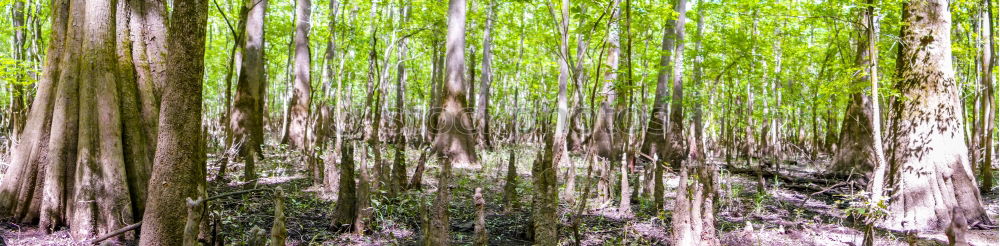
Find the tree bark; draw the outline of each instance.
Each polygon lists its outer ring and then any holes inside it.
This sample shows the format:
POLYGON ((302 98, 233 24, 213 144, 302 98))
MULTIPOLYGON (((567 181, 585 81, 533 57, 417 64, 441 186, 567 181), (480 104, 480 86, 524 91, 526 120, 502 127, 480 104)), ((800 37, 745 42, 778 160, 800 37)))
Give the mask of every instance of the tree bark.
MULTIPOLYGON (((663 165, 658 159, 667 157, 667 141, 667 120, 668 112, 667 104, 669 73, 670 57, 674 47, 676 20, 668 19, 664 27, 658 73, 657 78, 657 85, 654 97, 653 110, 648 122, 644 139, 641 149, 646 155, 660 157, 653 160, 654 177, 654 211, 658 211, 664 207, 662 177, 663 165)), ((679 5, 674 5, 678 12, 684 7, 679 5)))
POLYGON ((895 87, 905 99, 896 103, 891 114, 893 121, 888 157, 890 165, 888 183, 893 189, 888 206, 889 216, 881 223, 885 228, 902 230, 942 229, 949 221, 951 208, 959 207, 971 224, 992 224, 985 212, 968 158, 968 150, 961 134, 962 126, 958 87, 954 75, 951 58, 951 16, 947 1, 939 0, 913 1, 903 5, 903 20, 906 24, 901 31, 901 54, 898 59, 900 80, 895 87))
POLYGON ((245 0, 249 10, 244 33, 245 42, 243 48, 242 58, 233 110, 230 123, 234 140, 239 156, 244 160, 244 180, 252 182, 256 181, 255 155, 261 155, 261 147, 263 143, 264 101, 266 94, 266 72, 264 68, 265 61, 264 50, 264 23, 268 0, 245 0))
POLYGON ((485 201, 481 192, 482 188, 476 188, 473 200, 475 205, 476 211, 476 217, 474 231, 474 245, 479 246, 483 246, 488 245, 489 241, 488 231, 487 231, 485 219, 485 201))
MULTIPOLYGON (((720 245, 715 229, 714 201, 718 187, 718 183, 714 166, 705 162, 703 150, 695 144, 688 144, 689 148, 686 154, 690 156, 680 171, 680 178, 678 184, 672 221, 673 233, 672 241, 678 245, 704 245, 711 246, 720 245)), ((688 142, 695 142, 695 134, 691 133, 688 142)), ((692 133, 696 127, 692 125, 691 129, 692 133)))
POLYGON ((349 230, 355 221, 357 208, 357 195, 354 171, 355 166, 354 163, 353 146, 350 144, 344 144, 341 149, 340 160, 338 164, 339 168, 339 180, 337 202, 334 209, 333 218, 332 229, 342 231, 349 230))
POLYGON ((987 192, 991 191, 994 185, 993 164, 993 154, 992 150, 996 125, 996 108, 994 88, 995 84, 993 72, 997 65, 996 44, 996 31, 993 16, 993 0, 985 0, 983 6, 986 10, 980 15, 983 20, 980 37, 984 37, 989 41, 985 41, 982 45, 980 81, 983 86, 983 90, 980 101, 980 111, 982 115, 980 118, 980 127, 982 134, 979 146, 975 146, 977 150, 982 149, 983 153, 980 155, 973 155, 975 159, 972 161, 972 165, 979 165, 982 183, 980 188, 982 192, 987 192), (977 162, 981 158, 982 162, 977 162))
MULTIPOLYGON (((618 21, 620 15, 619 11, 619 0, 613 0, 611 7, 611 14, 608 25, 609 31, 607 39, 607 59, 604 64, 610 68, 604 73, 604 83, 601 89, 605 98, 601 103, 599 111, 595 118, 595 122, 593 125, 593 131, 590 139, 591 151, 595 154, 608 160, 616 157, 617 155, 613 137, 615 109, 610 106, 616 101, 616 94, 614 86, 617 79, 617 73, 619 60, 618 21)), ((609 161, 600 161, 597 168, 599 177, 598 182, 598 204, 604 204, 610 200, 610 179, 612 170, 609 161)))
MULTIPOLYGON (((341 142, 341 132, 343 125, 343 120, 340 116, 340 110, 343 105, 341 98, 342 85, 340 84, 340 80, 335 81, 333 65, 336 56, 337 48, 335 40, 337 32, 336 26, 340 5, 337 0, 331 0, 329 7, 330 11, 329 16, 329 29, 331 34, 327 41, 327 49, 324 55, 326 61, 323 74, 323 80, 330 84, 337 83, 337 90, 331 93, 335 93, 334 100, 332 122, 326 129, 334 129, 334 145, 326 155, 324 162, 324 185, 327 191, 337 190, 337 186, 339 183, 339 177, 338 168, 335 161, 339 154, 341 142)), ((342 71, 343 64, 345 59, 340 59, 341 67, 338 71, 342 71)), ((319 138, 316 140, 326 141, 319 138)))
POLYGON ((534 191, 532 198, 533 203, 532 210, 532 215, 534 242, 535 245, 557 245, 558 241, 558 187, 556 181, 556 162, 553 153, 554 147, 551 139, 546 139, 546 147, 539 152, 532 166, 532 172, 534 191))
MULTIPOLYGON (((162 39, 148 40, 165 36, 162 23, 163 5, 127 2, 61 0, 52 2, 52 27, 45 65, 19 143, 14 148, 6 178, 0 184, 0 216, 11 217, 16 221, 29 222, 38 221, 41 228, 49 231, 67 224, 75 237, 82 238, 112 231, 141 218, 155 145, 149 134, 155 133, 156 119, 146 106, 158 101, 157 86, 163 84, 159 75, 162 60, 144 55, 162 53, 162 39), (132 15, 141 9, 143 15, 132 15), (120 211, 111 214, 100 211, 120 211)), ((119 235, 118 240, 129 238, 135 234, 119 235)))
MULTIPOLYGON (((394 195, 400 192, 406 184, 406 165, 405 161, 406 145, 405 128, 404 101, 406 88, 407 72, 403 62, 397 62, 397 69, 396 98, 395 133, 395 153, 390 181, 390 194, 394 195)), ((405 37, 400 40, 400 46, 398 50, 399 60, 405 60, 407 49, 405 37)), ((407 23, 410 15, 409 1, 406 6, 401 6, 400 13, 403 24, 407 23)))
POLYGON ((508 162, 503 191, 504 206, 504 210, 509 212, 518 207, 519 203, 518 198, 517 200, 518 195, 516 191, 518 174, 516 168, 516 157, 514 152, 514 148, 510 148, 509 153, 508 162))
POLYGON ((294 36, 294 81, 292 94, 290 100, 290 120, 288 130, 289 143, 292 148, 304 151, 308 151, 307 138, 309 128, 308 123, 310 115, 311 93, 311 74, 310 72, 311 62, 309 42, 309 34, 311 22, 311 0, 296 0, 295 15, 297 21, 294 36))
MULTIPOLYGON (((873 114, 872 110, 873 103, 872 98, 863 96, 860 92, 851 96, 842 125, 837 150, 833 160, 830 172, 837 174, 847 175, 851 173, 869 174, 875 166, 875 156, 873 150, 874 139, 882 137, 873 134, 873 114)), ((857 55, 854 63, 864 71, 855 76, 855 84, 870 83, 872 63, 872 51, 869 44, 870 40, 868 32, 872 31, 868 19, 872 13, 865 8, 858 18, 860 28, 857 43, 857 55)))
POLYGON ((162 124, 158 136, 156 156, 150 182, 157 185, 150 186, 147 208, 144 215, 140 239, 140 245, 178 245, 183 238, 185 207, 178 205, 185 204, 185 199, 203 197, 206 189, 204 167, 205 163, 204 142, 202 131, 202 83, 204 71, 205 36, 208 12, 208 0, 180 0, 173 2, 172 22, 168 31, 168 67, 160 117, 162 124))
POLYGON ((475 116, 478 136, 484 147, 491 148, 492 144, 490 136, 489 117, 488 113, 489 107, 489 97, 491 84, 493 80, 492 63, 492 31, 495 19, 495 3, 491 0, 487 6, 487 17, 483 43, 483 48, 482 75, 479 94, 476 106, 475 116))
POLYGON ((595 119, 594 128, 590 139, 593 151, 599 156, 610 159, 615 157, 617 153, 614 152, 613 129, 614 110, 610 105, 616 101, 616 93, 614 87, 617 77, 617 72, 619 61, 619 49, 618 34, 619 30, 618 21, 620 13, 619 7, 619 0, 613 0, 611 8, 611 15, 609 18, 609 31, 607 39, 607 59, 604 64, 609 68, 604 75, 604 82, 601 91, 605 98, 600 107, 599 112, 595 119))
MULTIPOLYGON (((567 170, 571 170, 575 168, 570 161, 567 146, 568 125, 569 111, 567 92, 568 83, 570 75, 569 66, 569 0, 561 1, 559 29, 560 39, 559 53, 557 58, 559 66, 558 89, 557 104, 557 118, 553 143, 553 166, 557 171, 560 166, 567 166, 567 170)), ((571 179, 575 179, 575 173, 572 177, 567 174, 565 178, 569 183, 571 179)), ((568 187, 567 190, 571 195, 572 187, 568 187)))
POLYGON ((666 155, 664 157, 675 167, 680 167, 683 160, 687 158, 683 134, 684 128, 682 124, 683 118, 683 68, 684 46, 684 36, 686 17, 686 0, 678 0, 677 11, 679 14, 674 30, 676 34, 675 39, 673 69, 673 83, 670 113, 670 119, 668 123, 667 136, 668 143, 666 155))
POLYGON ((446 38, 446 70, 447 80, 444 87, 444 99, 440 105, 441 111, 437 126, 439 130, 435 136, 434 149, 442 163, 436 200, 432 209, 433 214, 428 232, 424 239, 425 245, 445 245, 450 243, 450 229, 448 208, 450 199, 449 183, 451 178, 451 170, 453 165, 469 165, 473 167, 478 167, 478 163, 471 134, 472 125, 466 110, 465 93, 466 84, 464 80, 463 72, 465 67, 463 49, 465 41, 466 7, 465 0, 449 0, 448 31, 446 38))

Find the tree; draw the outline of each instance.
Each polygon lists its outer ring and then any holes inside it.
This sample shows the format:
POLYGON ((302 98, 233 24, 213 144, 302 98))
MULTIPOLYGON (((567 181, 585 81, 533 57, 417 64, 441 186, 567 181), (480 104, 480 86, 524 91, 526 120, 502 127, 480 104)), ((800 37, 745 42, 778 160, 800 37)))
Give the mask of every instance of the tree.
POLYGON ((440 112, 433 150, 442 158, 437 195, 432 210, 432 216, 427 234, 424 238, 424 245, 444 245, 449 244, 449 233, 450 229, 448 209, 450 191, 448 187, 451 177, 451 170, 453 165, 478 165, 471 135, 472 124, 466 109, 465 93, 466 83, 463 75, 464 67, 464 53, 466 13, 466 7, 465 0, 450 0, 448 12, 448 30, 446 38, 446 80, 444 86, 444 98, 440 105, 440 112))
POLYGON ((256 181, 255 155, 262 155, 261 148, 263 141, 263 133, 264 101, 266 94, 266 83, 267 77, 264 67, 266 57, 264 55, 264 36, 265 14, 269 0, 246 0, 245 5, 250 5, 243 37, 245 41, 243 48, 241 66, 238 79, 233 111, 231 115, 230 126, 238 153, 245 163, 244 172, 244 180, 252 182, 256 181))
MULTIPOLYGON (((611 6, 611 14, 608 25, 609 33, 607 37, 607 59, 604 64, 609 68, 604 75, 604 83, 601 89, 604 96, 604 100, 600 106, 598 115, 596 115, 591 136, 591 152, 596 155, 606 158, 609 160, 618 155, 615 151, 613 138, 614 117, 615 111, 610 105, 615 102, 616 94, 614 86, 617 79, 618 61, 620 52, 619 47, 618 37, 619 1, 613 0, 611 6)), ((602 163, 600 166, 598 185, 599 203, 603 203, 609 201, 611 191, 609 182, 610 174, 612 171, 610 165, 602 163)))
MULTIPOLYGON (((831 172, 844 175, 855 173, 863 174, 871 172, 875 165, 875 157, 873 147, 882 147, 873 145, 875 138, 880 138, 880 135, 874 135, 872 127, 877 121, 873 121, 873 98, 863 96, 860 92, 851 96, 851 100, 845 112, 845 116, 839 137, 838 148, 831 167, 831 172)), ((869 82, 873 62, 869 42, 876 42, 869 39, 869 32, 876 32, 869 24, 868 16, 873 14, 866 9, 859 14, 858 23, 860 28, 857 43, 857 52, 854 64, 867 72, 858 73, 855 79, 856 83, 860 84, 869 82)))
POLYGON ((557 166, 554 154, 555 146, 553 146, 554 136, 546 136, 545 148, 538 152, 532 166, 532 172, 534 191, 532 198, 532 224, 535 245, 557 245, 558 241, 558 187, 556 181, 556 170, 557 166))
MULTIPOLYGON (((663 167, 658 159, 667 156, 666 126, 667 120, 667 96, 668 70, 670 62, 670 55, 674 48, 674 30, 676 21, 670 18, 663 27, 663 34, 657 79, 657 83, 653 105, 652 114, 647 125, 646 133, 641 148, 642 152, 649 156, 656 156, 653 161, 654 174, 652 178, 654 179, 654 210, 658 211, 663 208, 663 167)), ((679 10, 685 6, 674 5, 679 10)))
POLYGON ((308 152, 308 144, 307 140, 311 101, 311 90, 310 69, 311 63, 309 41, 309 34, 311 22, 310 18, 312 5, 310 0, 296 0, 295 18, 297 19, 294 36, 294 81, 292 94, 289 102, 290 112, 290 122, 287 135, 289 143, 293 148, 308 152))
POLYGON ((478 165, 473 140, 471 134, 474 129, 467 111, 466 90, 468 86, 463 75, 465 69, 464 58, 465 26, 465 0, 450 0, 448 14, 448 34, 446 39, 445 66, 445 82, 443 88, 443 100, 438 104, 438 108, 433 110, 439 111, 436 127, 436 134, 433 144, 435 152, 447 157, 450 163, 462 165, 478 165))
MULTIPOLYGON (((559 53, 557 58, 560 72, 558 78, 559 84, 557 98, 557 118, 553 142, 553 168, 557 169, 562 164, 570 164, 567 142, 569 110, 567 94, 567 87, 570 74, 569 69, 569 21, 569 4, 568 0, 563 0, 561 4, 559 24, 557 30, 560 35, 559 53)), ((570 179, 575 179, 575 173, 567 172, 573 176, 568 175, 565 177, 568 183, 570 179)), ((555 15, 550 4, 549 9, 553 19, 555 19, 555 15)), ((567 170, 573 170, 576 165, 567 165, 567 170)), ((567 190, 571 191, 572 187, 568 187, 567 190)))
POLYGON ((670 162, 673 167, 680 167, 683 160, 687 157, 683 133, 684 128, 682 123, 683 119, 683 77, 684 45, 684 36, 686 17, 686 0, 678 0, 677 11, 679 13, 674 30, 676 43, 674 47, 673 58, 672 79, 673 83, 670 113, 670 118, 668 122, 667 137, 668 144, 666 153, 664 158, 670 162))
MULTIPOLYGON (((992 149, 996 124, 995 94, 994 89, 995 84, 993 72, 997 65, 996 44, 996 30, 994 22, 993 13, 994 6, 992 0, 984 0, 982 5, 986 9, 980 13, 981 25, 980 29, 982 33, 979 35, 989 41, 983 41, 980 58, 980 77, 980 82, 984 88, 981 96, 979 109, 981 113, 979 127, 982 132, 981 140, 976 141, 979 145, 974 147, 975 151, 972 156, 972 165, 979 165, 982 182, 980 189, 985 192, 992 190, 994 183, 993 166, 993 154, 992 149), (978 154, 979 149, 983 149, 983 154, 978 154)), ((972 136, 975 138, 979 136, 972 136)))
POLYGON ((899 80, 895 87, 901 94, 890 115, 894 120, 891 129, 891 145, 887 154, 889 160, 888 185, 894 188, 887 207, 889 215, 881 224, 886 228, 904 230, 940 229, 950 221, 950 208, 960 208, 970 223, 992 224, 983 209, 981 198, 968 159, 968 152, 961 134, 963 122, 960 118, 961 106, 951 58, 951 17, 948 1, 924 0, 903 4, 903 20, 906 24, 901 27, 901 48, 897 63, 899 80))
MULTIPOLYGON (((341 148, 343 121, 340 114, 343 103, 340 99, 342 94, 342 84, 337 84, 337 88, 335 92, 334 100, 332 122, 326 127, 334 129, 334 144, 325 157, 323 170, 325 171, 324 178, 324 185, 327 191, 332 191, 339 183, 338 167, 336 165, 336 159, 341 148)), ((331 34, 327 41, 327 49, 324 54, 324 58, 326 62, 324 67, 323 80, 330 84, 343 82, 339 81, 335 82, 333 64, 337 50, 335 39, 337 18, 339 12, 340 4, 337 0, 331 0, 329 7, 330 11, 329 16, 329 28, 331 34)), ((341 59, 340 62, 342 70, 345 59, 341 59)), ((325 139, 317 138, 319 142, 325 139)))
MULTIPOLYGON (((715 229, 714 201, 718 187, 714 165, 704 162, 703 151, 697 144, 690 144, 688 153, 690 157, 680 169, 679 179, 672 221, 673 234, 672 241, 678 245, 720 245, 715 229)), ((692 126, 692 132, 689 136, 689 142, 695 142, 696 140, 693 132, 696 127, 692 126)))
MULTIPOLYGON (((404 189, 406 182, 406 161, 405 157, 406 147, 405 127, 404 102, 406 87, 407 73, 403 62, 398 62, 397 67, 396 100, 395 136, 395 153, 390 184, 390 193, 396 194, 404 189)), ((404 23, 408 22, 410 14, 410 7, 409 2, 405 6, 401 6, 399 11, 404 23)), ((400 40, 400 46, 398 50, 400 61, 405 58, 407 50, 406 41, 406 36, 400 40)))
POLYGON ((489 109, 490 87, 493 80, 492 63, 493 56, 492 49, 492 31, 496 17, 495 12, 496 5, 493 0, 490 0, 487 6, 487 17, 483 42, 483 54, 482 75, 480 89, 476 106, 475 115, 476 125, 478 129, 479 138, 482 142, 484 146, 488 148, 492 147, 490 136, 489 115, 489 109))
POLYGON ((610 159, 618 155, 613 150, 615 145, 612 137, 614 113, 610 105, 616 101, 616 93, 614 88, 617 78, 620 48, 619 50, 618 33, 619 30, 618 21, 620 15, 619 4, 619 0, 613 0, 611 6, 611 16, 609 17, 607 41, 607 59, 604 64, 609 68, 604 75, 604 83, 601 89, 604 99, 601 103, 598 115, 596 115, 591 136, 592 151, 599 156, 610 159))
POLYGON ((355 165, 354 166, 353 146, 350 144, 345 144, 341 147, 340 154, 340 160, 338 163, 339 174, 340 174, 339 180, 337 201, 334 209, 332 229, 337 230, 348 230, 353 226, 357 213, 357 195, 354 171, 355 165))
MULTIPOLYGON (((159 91, 163 84, 162 60, 158 59, 164 52, 164 5, 144 2, 126 2, 62 0, 52 2, 52 28, 45 66, 20 141, 14 150, 6 176, 0 184, 0 216, 11 217, 16 221, 29 222, 38 221, 41 228, 50 231, 67 224, 75 237, 82 238, 114 230, 141 219, 146 199, 146 189, 156 147, 155 138, 159 91), (105 213, 101 211, 119 211, 115 213, 105 213)), ((120 235, 118 239, 128 238, 120 235)))
POLYGON ((169 65, 163 90, 160 117, 161 126, 158 136, 157 150, 150 182, 157 185, 150 186, 147 207, 144 215, 140 239, 140 245, 179 245, 183 238, 185 209, 185 199, 198 199, 206 189, 205 168, 204 137, 202 133, 202 83, 204 71, 205 36, 208 11, 208 0, 181 0, 173 2, 172 21, 168 30, 167 48, 169 52, 166 60, 169 65))

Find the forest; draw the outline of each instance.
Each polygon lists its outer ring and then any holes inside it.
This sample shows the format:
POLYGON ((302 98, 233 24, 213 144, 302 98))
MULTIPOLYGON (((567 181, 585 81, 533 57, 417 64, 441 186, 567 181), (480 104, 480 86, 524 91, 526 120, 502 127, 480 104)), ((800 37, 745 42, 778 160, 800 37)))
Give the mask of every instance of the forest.
POLYGON ((1 245, 561 245, 1000 245, 997 172, 1000 149, 997 84, 997 4, 990 0, 371 0, 0 0, 0 219, 1 245))

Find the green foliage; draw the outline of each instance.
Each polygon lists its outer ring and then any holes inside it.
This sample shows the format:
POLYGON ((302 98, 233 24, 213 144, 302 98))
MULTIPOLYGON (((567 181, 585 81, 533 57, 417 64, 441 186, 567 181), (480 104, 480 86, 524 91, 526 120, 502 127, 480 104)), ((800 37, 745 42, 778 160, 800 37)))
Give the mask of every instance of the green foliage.
POLYGON ((36 69, 37 65, 32 62, 17 60, 4 57, 0 57, 0 79, 5 83, 24 86, 33 84, 37 81, 33 76, 40 72, 36 69))

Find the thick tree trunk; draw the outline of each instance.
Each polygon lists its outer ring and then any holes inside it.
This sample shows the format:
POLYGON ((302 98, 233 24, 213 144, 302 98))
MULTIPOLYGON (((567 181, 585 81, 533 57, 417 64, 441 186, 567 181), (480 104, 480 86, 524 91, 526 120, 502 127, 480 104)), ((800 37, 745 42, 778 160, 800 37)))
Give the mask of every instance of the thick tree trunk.
MULTIPOLYGON (((859 93, 851 96, 850 101, 846 110, 840 134, 837 151, 829 171, 837 174, 848 175, 852 173, 867 174, 871 172, 875 165, 875 156, 872 150, 873 144, 872 120, 873 116, 871 99, 859 93)), ((855 84, 869 83, 872 63, 870 45, 868 20, 870 13, 865 9, 858 18, 859 34, 857 44, 857 55, 854 63, 864 71, 855 75, 855 84)))
POLYGON ((888 155, 890 164, 888 184, 893 187, 888 206, 889 216, 881 223, 886 228, 904 230, 942 229, 950 220, 951 208, 959 208, 971 224, 992 224, 985 212, 968 158, 968 150, 961 134, 962 126, 958 87, 954 77, 951 58, 951 17, 948 2, 941 0, 926 0, 907 3, 903 7, 903 21, 908 24, 901 29, 901 55, 898 59, 901 79, 895 87, 905 99, 895 104, 890 117, 894 118, 888 155))
POLYGON ((613 135, 615 109, 611 106, 616 100, 616 92, 614 86, 617 79, 617 74, 619 59, 619 50, 618 33, 620 28, 618 24, 618 20, 620 15, 619 0, 613 0, 611 7, 611 15, 609 18, 609 33, 607 39, 607 59, 604 64, 609 67, 604 76, 604 83, 600 91, 604 96, 604 100, 600 105, 599 111, 595 118, 595 122, 593 125, 593 130, 589 139, 591 152, 598 156, 605 158, 604 162, 599 160, 597 169, 599 178, 597 183, 598 203, 604 205, 610 201, 611 192, 610 187, 611 170, 610 160, 617 156, 613 135))
MULTIPOLYGON (((158 107, 146 107, 158 103, 158 86, 163 84, 161 74, 162 60, 145 55, 162 53, 163 21, 163 5, 122 2, 60 0, 52 2, 52 27, 47 59, 32 106, 18 144, 14 149, 6 177, 0 184, 0 215, 22 222, 39 222, 42 229, 51 230, 67 224, 76 238, 83 238, 112 231, 142 218, 146 189, 155 148, 156 117, 148 111, 158 107), (105 213, 101 211, 120 211, 116 213, 105 213)), ((124 240, 134 234, 117 237, 124 240)))
POLYGON ((311 22, 310 18, 312 5, 311 0, 296 0, 295 16, 297 21, 294 36, 294 66, 293 64, 294 81, 292 94, 289 102, 290 104, 290 120, 288 130, 289 143, 292 148, 307 151, 308 147, 307 136, 309 132, 308 120, 310 116, 311 92, 310 68, 311 64, 309 41, 309 34, 311 22))
POLYGON ((558 187, 556 181, 556 168, 555 159, 553 153, 554 147, 551 140, 546 140, 546 147, 538 153, 536 159, 533 163, 532 172, 534 191, 532 198, 533 203, 532 212, 533 232, 535 245, 557 245, 558 241, 558 187))
POLYGON ((465 83, 463 73, 465 65, 463 55, 465 39, 465 13, 464 0, 451 0, 449 11, 449 27, 446 46, 446 82, 443 89, 443 101, 439 104, 440 110, 437 127, 439 129, 434 140, 434 151, 445 156, 453 163, 460 165, 467 165, 478 166, 473 139, 471 135, 473 127, 466 108, 467 104, 465 100, 465 88, 470 85, 465 83))
POLYGON ((159 122, 163 123, 158 135, 158 145, 150 182, 157 185, 150 186, 147 208, 144 215, 140 239, 140 245, 178 245, 183 239, 185 208, 179 204, 185 204, 185 199, 197 199, 205 196, 205 169, 204 138, 202 126, 202 94, 204 67, 205 38, 208 10, 208 0, 179 0, 173 2, 172 22, 169 29, 167 62, 172 65, 168 67, 159 122))
POLYGON ((609 18, 609 29, 607 39, 607 59, 605 64, 608 68, 604 75, 604 83, 601 92, 604 96, 604 101, 601 103, 598 115, 596 115, 592 133, 590 138, 592 151, 599 156, 610 159, 618 155, 614 150, 613 132, 614 122, 614 110, 610 105, 616 101, 616 94, 614 86, 617 79, 617 73, 619 61, 619 41, 618 33, 620 28, 618 24, 618 20, 620 15, 619 0, 613 0, 611 8, 611 15, 609 18))
POLYGON ((679 15, 674 29, 675 33, 675 43, 673 56, 673 83, 670 113, 670 118, 668 124, 667 138, 668 144, 666 154, 662 157, 671 162, 672 167, 680 167, 683 160, 687 157, 683 134, 684 128, 682 124, 683 118, 683 78, 684 36, 686 16, 686 0, 678 0, 677 11, 679 15))
POLYGON ((268 0, 246 0, 245 5, 250 7, 244 32, 243 57, 241 64, 233 110, 230 123, 234 141, 234 145, 238 150, 239 156, 244 160, 244 180, 252 182, 256 181, 255 159, 257 155, 261 155, 261 147, 263 140, 264 97, 266 96, 266 72, 264 68, 265 61, 264 50, 264 26, 265 16, 268 0))
MULTIPOLYGON (((859 93, 851 96, 850 101, 846 110, 841 133, 837 151, 829 171, 833 173, 845 175, 852 173, 863 174, 870 173, 874 166, 874 154, 871 149, 873 143, 871 123, 872 115, 871 108, 872 102, 870 97, 866 97, 859 93)), ((867 79, 867 76, 863 76, 866 78, 859 78, 855 80, 867 79)))
MULTIPOLYGON (((669 96, 668 91, 670 57, 674 49, 674 44, 676 20, 669 18, 663 28, 663 34, 661 48, 661 52, 658 69, 656 90, 654 96, 652 114, 649 118, 644 139, 642 144, 641 151, 648 156, 652 156, 657 153, 661 157, 666 155, 666 125, 668 114, 667 96, 669 96)), ((676 10, 680 10, 681 6, 675 5, 676 10)))
MULTIPOLYGON (((680 178, 678 184, 672 221, 673 233, 673 242, 677 245, 704 245, 711 246, 720 245, 715 228, 714 201, 718 187, 718 183, 714 166, 704 162, 703 151, 695 144, 689 144, 689 149, 686 154, 690 156, 680 171, 680 178)), ((691 133, 688 140, 692 143, 696 141, 695 134, 691 133)), ((692 133, 697 126, 692 126, 692 133)))
POLYGON ((449 0, 448 31, 446 38, 446 70, 447 80, 444 87, 444 101, 440 104, 441 110, 437 126, 439 130, 435 136, 434 145, 434 152, 438 154, 442 163, 436 200, 432 210, 432 216, 427 234, 424 239, 425 245, 445 245, 450 243, 450 229, 448 208, 450 199, 449 183, 451 178, 451 170, 453 165, 469 165, 476 168, 478 163, 474 147, 474 142, 471 136, 472 124, 467 111, 464 92, 467 85, 464 80, 463 72, 465 67, 463 49, 465 41, 466 7, 465 0, 449 0))
POLYGON ((353 232, 360 235, 364 234, 366 230, 368 222, 372 212, 370 196, 371 191, 370 180, 368 169, 368 156, 367 149, 363 144, 361 155, 361 164, 359 167, 359 171, 356 202, 356 215, 353 224, 353 232))
POLYGON ((337 201, 333 215, 332 229, 343 231, 348 231, 352 226, 356 218, 357 204, 357 195, 354 171, 355 166, 354 163, 353 146, 350 144, 344 144, 340 151, 340 160, 338 164, 339 168, 339 180, 337 201))
MULTIPOLYGON (((647 126, 645 135, 641 149, 642 152, 649 156, 658 156, 653 161, 654 177, 654 193, 654 211, 658 211, 663 208, 664 204, 663 199, 663 186, 662 182, 663 163, 659 162, 658 158, 663 158, 667 156, 667 131, 666 131, 668 112, 667 104, 670 57, 674 47, 676 20, 670 19, 664 26, 657 80, 657 85, 654 100, 652 114, 649 119, 647 126)), ((678 11, 683 7, 675 4, 678 11)))

